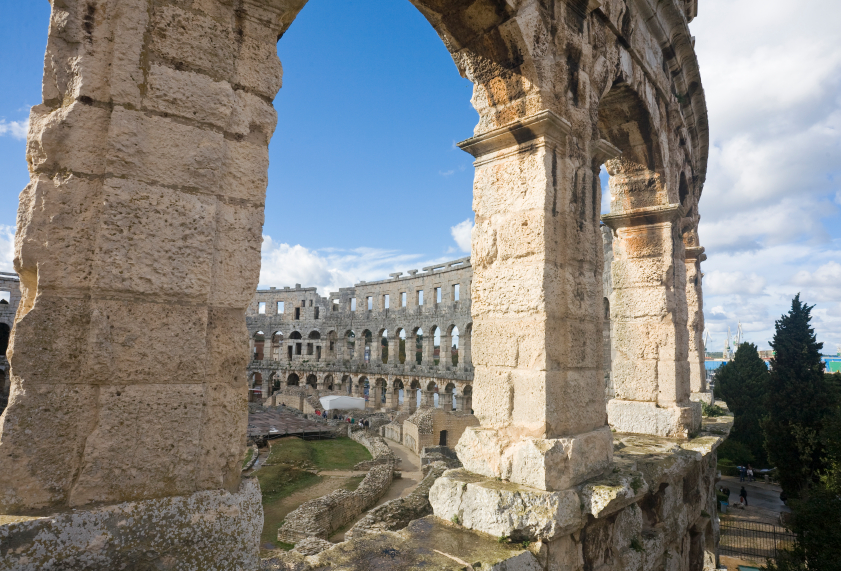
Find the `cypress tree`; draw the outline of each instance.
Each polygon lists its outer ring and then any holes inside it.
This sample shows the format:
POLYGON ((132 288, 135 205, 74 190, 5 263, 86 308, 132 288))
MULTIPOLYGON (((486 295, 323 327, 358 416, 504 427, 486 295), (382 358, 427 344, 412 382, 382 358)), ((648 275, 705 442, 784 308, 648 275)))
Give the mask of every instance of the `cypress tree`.
POLYGON ((778 469, 780 482, 788 497, 797 497, 804 493, 825 466, 825 454, 821 440, 824 422, 832 414, 834 405, 834 392, 825 378, 820 352, 823 344, 818 342, 810 323, 812 306, 801 303, 799 293, 792 301, 791 310, 777 321, 775 334, 771 345, 775 352, 768 385, 767 406, 769 415, 764 424, 765 439, 768 458, 778 469))
MULTIPOLYGON (((765 363, 758 355, 757 347, 751 343, 742 343, 737 349, 733 360, 722 366, 716 374, 715 383, 715 393, 726 402, 728 407, 734 415, 734 425, 728 440, 741 443, 748 448, 755 462, 765 464, 764 434, 760 423, 767 413, 765 402, 768 389, 769 372, 765 363)), ((752 460, 732 458, 736 461, 743 462, 752 460)))

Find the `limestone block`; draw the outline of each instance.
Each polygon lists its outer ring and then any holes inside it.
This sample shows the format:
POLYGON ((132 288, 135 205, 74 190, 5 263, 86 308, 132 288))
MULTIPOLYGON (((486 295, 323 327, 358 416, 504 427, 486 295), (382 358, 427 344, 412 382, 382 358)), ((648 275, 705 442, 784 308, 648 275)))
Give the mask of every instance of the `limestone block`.
POLYGON ((477 373, 474 378, 473 406, 476 416, 483 426, 498 427, 504 426, 510 422, 513 409, 514 389, 511 370, 486 367, 477 364, 477 373))
POLYGON ((211 305, 225 307, 246 307, 253 297, 259 278, 259 274, 264 214, 263 208, 250 204, 227 204, 220 201, 217 207, 215 252, 214 259, 210 300, 211 305))
POLYGON ((198 453, 197 484, 198 489, 219 489, 236 490, 239 485, 243 453, 246 443, 248 411, 248 401, 247 386, 244 382, 237 385, 227 384, 207 384, 203 386, 201 437, 198 453))
POLYGON ((171 5, 163 5, 155 8, 150 28, 152 37, 151 48, 156 54, 172 62, 179 62, 219 80, 229 81, 234 78, 237 46, 234 36, 234 31, 229 24, 204 15, 186 11, 171 5))
POLYGON ((536 333, 550 326, 545 318, 535 316, 530 318, 526 317, 518 321, 516 326, 509 320, 486 318, 481 319, 482 327, 474 327, 472 361, 475 367, 481 365, 492 367, 519 367, 542 369, 546 368, 546 345, 544 336, 536 333))
POLYGON ((247 141, 238 142, 227 140, 225 147, 225 162, 220 194, 235 199, 247 200, 261 206, 264 204, 268 179, 268 169, 269 163, 267 143, 253 144, 247 141))
POLYGON ((242 310, 237 308, 229 308, 209 307, 208 312, 206 343, 206 381, 211 384, 227 384, 233 387, 244 387, 246 380, 246 368, 248 357, 247 341, 248 335, 242 310))
POLYGON ((465 528, 486 533, 496 537, 504 536, 517 540, 533 540, 548 541, 580 529, 584 524, 580 508, 578 494, 571 490, 547 492, 476 476, 463 469, 446 471, 430 489, 429 499, 436 516, 445 520, 456 520, 465 528))
POLYGON ((544 149, 538 149, 531 154, 518 156, 516 160, 510 160, 491 163, 477 167, 474 180, 474 191, 473 208, 478 219, 485 219, 501 212, 544 211, 551 208, 551 193, 547 193, 548 181, 546 177, 547 170, 551 168, 551 158, 544 149))
POLYGON ((114 175, 143 181, 151 184, 181 187, 216 193, 220 191, 218 187, 226 156, 226 143, 221 133, 182 124, 169 119, 126 109, 118 106, 114 108, 109 136, 108 169, 114 175))
POLYGON ((689 370, 689 363, 684 360, 671 360, 664 356, 658 363, 658 389, 657 402, 660 404, 677 403, 684 403, 689 400, 690 393, 689 370))
POLYGON ((16 256, 19 261, 18 272, 37 272, 37 286, 44 290, 59 288, 85 290, 90 286, 91 271, 78 271, 78 268, 91 268, 94 259, 99 221, 102 205, 102 181, 82 178, 71 174, 51 178, 46 175, 35 175, 20 196, 16 242, 16 256))
POLYGON ((113 292, 124 292, 131 295, 144 294, 166 298, 171 297, 196 303, 206 302, 209 291, 214 254, 216 201, 214 197, 186 193, 125 179, 109 178, 103 188, 103 198, 108 207, 102 212, 95 261, 92 270, 95 289, 113 292))
POLYGON ((203 420, 202 385, 169 383, 165 384, 114 385, 101 388, 99 392, 96 429, 87 437, 80 474, 71 491, 69 504, 77 506, 93 502, 117 502, 148 498, 186 494, 196 489, 196 471, 203 420))
POLYGON ((550 439, 514 438, 499 431, 476 427, 466 428, 455 449, 465 469, 479 475, 509 480, 513 483, 532 487, 542 490, 564 490, 606 470, 612 460, 613 447, 611 433, 607 427, 570 437, 550 439))
POLYGON ((243 90, 235 91, 236 103, 226 129, 228 131, 245 137, 249 137, 249 141, 256 144, 262 144, 267 146, 277 124, 277 114, 273 106, 263 99, 243 90))
POLYGON ((154 385, 161 383, 202 383, 205 379, 205 369, 207 310, 204 306, 119 301, 115 300, 92 300, 88 345, 83 352, 87 359, 84 375, 86 383, 116 385, 146 383, 154 385))
POLYGON ((0 471, 0 514, 24 513, 28 510, 63 503, 78 471, 86 438, 96 423, 97 388, 82 384, 38 383, 30 382, 25 376, 22 381, 16 372, 12 379, 8 406, 1 417, 0 452, 3 467, 0 471))
POLYGON ((545 212, 532 211, 516 212, 505 215, 497 215, 493 220, 497 236, 497 256, 499 261, 514 260, 521 258, 543 257, 546 240, 545 229, 547 222, 545 212))
POLYGON ((661 436, 677 438, 687 438, 689 434, 700 427, 700 418, 696 418, 696 413, 690 402, 683 406, 678 405, 667 407, 659 406, 653 402, 639 402, 611 399, 607 405, 609 424, 619 432, 626 433, 651 434, 661 436))
POLYGON ((658 385, 658 363, 655 359, 641 360, 630 360, 619 354, 612 362, 613 377, 616 381, 614 385, 615 398, 630 401, 641 401, 656 402, 658 385))
POLYGON ((260 40, 252 37, 245 37, 240 46, 236 63, 236 71, 235 80, 238 85, 245 87, 271 100, 281 88, 283 72, 281 63, 277 55, 276 38, 260 40))
POLYGON ((611 314, 617 321, 646 318, 661 320, 667 318, 673 309, 668 291, 664 288, 640 288, 614 289, 611 301, 611 314))
POLYGON ((214 125, 220 128, 226 128, 238 99, 227 81, 217 81, 206 75, 189 71, 180 71, 163 65, 153 64, 149 68, 146 93, 143 99, 143 108, 154 111, 214 125))
POLYGON ((691 392, 690 396, 690 400, 694 402, 705 403, 709 405, 713 404, 714 400, 712 392, 691 392))
MULTIPOLYGON (((604 382, 600 368, 594 367, 590 369, 572 369, 565 371, 546 371, 545 376, 546 412, 547 430, 550 437, 583 433, 598 429, 605 426, 604 391, 604 382)), ((515 400, 515 418, 519 419, 529 416, 526 406, 519 407, 515 400)))
POLYGON ((40 294, 36 305, 19 319, 14 330, 14 341, 10 346, 10 360, 13 370, 13 376, 25 383, 24 390, 29 386, 50 386, 57 383, 84 384, 88 382, 85 376, 85 365, 90 325, 90 300, 58 297, 53 291, 40 294), (55 332, 74 332, 69 335, 56 335, 55 332))
POLYGON ((618 289, 634 287, 670 286, 673 280, 669 274, 673 265, 670 259, 659 256, 655 257, 613 260, 611 267, 611 278, 613 282, 613 287, 618 289))
POLYGON ((258 569, 259 541, 263 518, 259 485, 255 478, 244 479, 237 492, 203 491, 181 496, 122 503, 0 525, 0 549, 5 555, 0 561, 0 571, 56 571, 60 569, 83 569, 93 571, 110 571, 116 569, 138 569, 140 565, 162 570, 200 569, 209 571, 237 569, 258 569))
POLYGON ((545 274, 554 270, 539 261, 510 260, 506 262, 498 262, 486 268, 475 268, 471 291, 472 313, 474 320, 481 318, 510 318, 541 313, 546 303, 546 282, 552 282, 545 274))
POLYGON ((59 171, 97 175, 103 174, 106 164, 108 133, 111 117, 111 111, 76 101, 54 111, 43 105, 37 105, 31 109, 30 117, 29 136, 27 142, 27 158, 34 172, 50 174, 59 171))

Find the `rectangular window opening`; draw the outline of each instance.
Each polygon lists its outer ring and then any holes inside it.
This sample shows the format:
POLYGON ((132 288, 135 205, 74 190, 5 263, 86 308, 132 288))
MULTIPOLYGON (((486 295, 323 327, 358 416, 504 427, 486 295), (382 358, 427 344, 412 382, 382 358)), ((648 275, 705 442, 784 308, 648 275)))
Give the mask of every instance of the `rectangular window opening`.
POLYGON ((440 287, 436 287, 435 290, 435 295, 436 303, 441 303, 442 301, 442 288, 440 287))
POLYGON ((288 349, 287 352, 288 359, 291 360, 293 356, 293 347, 291 344, 286 348, 288 349))
POLYGON ((300 308, 295 308, 294 318, 295 320, 299 320, 300 318, 300 308))
POLYGON ((402 292, 400 293, 401 299, 401 307, 406 307, 407 305, 407 294, 406 292, 402 292))
POLYGON ((301 302, 301 306, 302 308, 306 307, 306 300, 302 300, 301 302))
POLYGON ((258 302, 258 313, 261 314, 265 314, 266 312, 266 302, 258 302))
POLYGON ((307 355, 313 355, 314 353, 314 344, 312 343, 308 343, 307 346, 307 355))
POLYGON ((423 290, 418 290, 417 293, 417 305, 422 307, 424 303, 424 299, 423 290))
POLYGON ((322 347, 320 346, 316 346, 316 360, 320 360, 321 358, 322 347))
POLYGON ((350 299, 350 311, 356 311, 356 299, 355 297, 350 299))
POLYGON ((280 301, 278 302, 277 303, 277 314, 281 315, 284 313, 285 309, 284 302, 280 301))
POLYGON ((301 355, 302 353, 302 343, 296 343, 295 347, 295 351, 296 355, 301 355))
POLYGON ((319 308, 317 305, 314 309, 314 319, 319 319, 319 308))
POLYGON ((369 311, 373 310, 373 298, 372 296, 368 296, 367 299, 367 310, 369 311))
POLYGON ((332 311, 338 311, 339 309, 339 305, 340 303, 338 299, 333 299, 332 307, 332 311))
POLYGON ((313 305, 313 300, 309 300, 309 306, 312 307, 313 305))
POLYGON ((459 301, 460 289, 460 288, 459 284, 454 284, 453 287, 453 301, 459 301))
POLYGON ((389 297, 389 294, 385 294, 383 297, 383 308, 388 310, 390 301, 389 297))

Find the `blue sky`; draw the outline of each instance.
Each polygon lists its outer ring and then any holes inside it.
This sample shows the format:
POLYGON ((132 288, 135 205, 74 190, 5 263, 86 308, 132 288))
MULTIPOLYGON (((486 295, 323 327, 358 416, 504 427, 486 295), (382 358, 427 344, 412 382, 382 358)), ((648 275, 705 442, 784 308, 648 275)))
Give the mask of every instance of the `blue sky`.
MULTIPOLYGON (((311 0, 277 46, 284 69, 284 86, 275 101, 280 120, 270 147, 270 164, 261 285, 318 285, 322 293, 362 280, 380 279, 392 272, 468 255, 473 171, 470 158, 453 144, 470 136, 478 117, 470 104, 471 84, 461 76, 432 28, 409 2, 311 0)), ((841 39, 836 27, 841 18, 841 4, 835 0, 804 0, 808 7, 781 0, 701 0, 699 16, 692 25, 710 112, 711 144, 709 172, 701 203, 701 240, 710 258, 704 264, 706 317, 714 351, 724 343, 724 332, 741 320, 748 340, 766 348, 776 320, 799 290, 808 302, 816 304, 814 326, 833 354, 841 340, 841 39)), ((18 194, 28 181, 23 137, 29 107, 39 102, 50 3, 3 1, 0 7, 0 110, 0 270, 11 270, 11 243, 18 194)))

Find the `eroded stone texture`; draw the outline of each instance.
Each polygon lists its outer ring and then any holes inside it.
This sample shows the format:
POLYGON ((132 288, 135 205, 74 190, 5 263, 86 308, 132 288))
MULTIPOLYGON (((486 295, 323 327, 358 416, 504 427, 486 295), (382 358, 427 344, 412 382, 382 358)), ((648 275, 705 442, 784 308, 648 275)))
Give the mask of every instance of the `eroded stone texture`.
POLYGON ((260 490, 256 479, 245 478, 236 494, 223 491, 203 491, 184 496, 130 502, 36 518, 22 517, 17 521, 1 522, 0 527, 0 571, 46 571, 72 569, 91 571, 112 571, 116 569, 205 570, 252 570, 258 567, 259 541, 263 516, 260 490))

